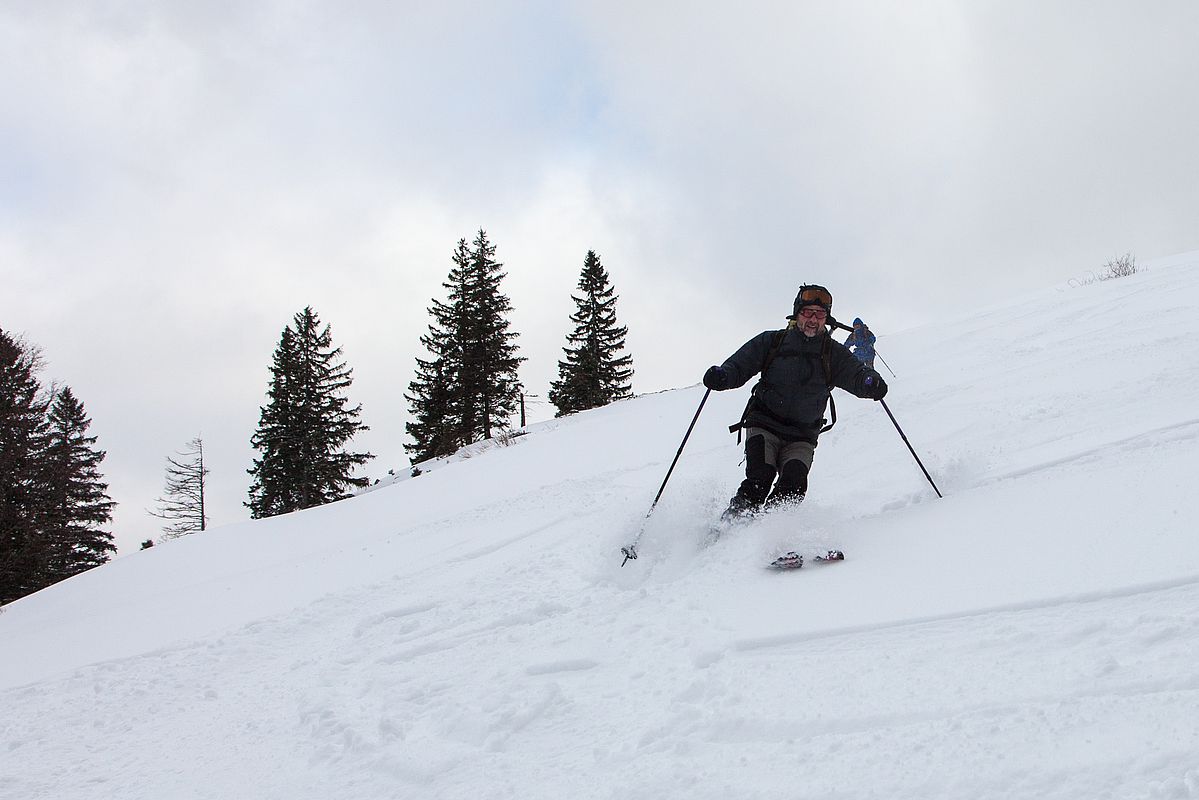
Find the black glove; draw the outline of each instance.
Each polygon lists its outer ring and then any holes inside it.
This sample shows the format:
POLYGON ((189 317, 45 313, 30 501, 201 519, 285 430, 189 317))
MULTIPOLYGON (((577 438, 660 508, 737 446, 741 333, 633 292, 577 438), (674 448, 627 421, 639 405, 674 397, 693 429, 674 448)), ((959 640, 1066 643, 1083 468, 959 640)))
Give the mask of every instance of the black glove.
POLYGON ((868 369, 862 381, 862 386, 865 397, 878 401, 883 399, 887 393, 888 387, 886 383, 878 373, 868 369))
POLYGON ((728 376, 725 370, 720 366, 711 366, 705 373, 703 377, 703 382, 704 386, 711 390, 721 391, 728 388, 729 384, 728 376))

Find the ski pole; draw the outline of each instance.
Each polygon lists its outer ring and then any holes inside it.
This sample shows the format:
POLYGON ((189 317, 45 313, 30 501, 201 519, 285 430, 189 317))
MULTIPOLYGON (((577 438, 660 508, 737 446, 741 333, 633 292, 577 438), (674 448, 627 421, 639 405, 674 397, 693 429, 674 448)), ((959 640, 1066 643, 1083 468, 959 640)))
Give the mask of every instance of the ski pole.
POLYGON ((826 325, 832 328, 832 330, 843 330, 848 332, 852 332, 854 331, 853 327, 847 325, 837 320, 830 315, 826 317, 826 325))
POLYGON ((899 433, 901 437, 936 493, 939 498, 943 497, 929 473, 920 460, 898 423, 885 401, 880 399, 879 401, 899 433))
POLYGON ((884 365, 893 376, 897 378, 897 376, 887 363, 882 357, 876 350, 875 355, 884 365))
MULTIPOLYGON (((649 510, 646 515, 645 520, 649 518, 662 495, 675 466, 689 438, 712 389, 707 389, 702 398, 691 422, 649 510)), ((638 553, 636 548, 645 531, 646 524, 644 519, 640 530, 632 543, 620 549, 625 557, 621 564, 622 568, 628 560, 638 558, 638 553)))

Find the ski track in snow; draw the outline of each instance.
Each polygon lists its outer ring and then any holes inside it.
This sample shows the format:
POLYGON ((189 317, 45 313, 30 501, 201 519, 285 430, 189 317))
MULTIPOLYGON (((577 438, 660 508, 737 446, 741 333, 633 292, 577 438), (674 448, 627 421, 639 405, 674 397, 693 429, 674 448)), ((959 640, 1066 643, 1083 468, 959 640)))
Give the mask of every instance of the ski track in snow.
MULTIPOLYGON (((548 796, 528 789, 525 766, 504 758, 513 747, 555 748, 557 768, 544 777, 553 787, 585 796, 663 797, 679 790, 714 798, 721 789, 768 795, 778 768, 800 769, 805 777, 803 796, 836 796, 847 769, 882 795, 952 797, 966 785, 929 779, 927 764, 963 762, 981 771, 969 784, 977 796, 1022 796, 1021 786, 1047 797, 1102 796, 1104 785, 1079 783, 1076 771, 1110 774, 1110 748, 1141 735, 1163 741, 1154 760, 1119 761, 1131 797, 1174 769, 1175 786, 1187 786, 1187 763, 1199 749, 1194 728, 1178 725, 1187 713, 1199 713, 1199 677, 1177 674, 1176 658, 1197 652, 1199 623, 1189 611, 1199 600, 1195 583, 1126 595, 823 636, 785 643, 785 655, 735 642, 719 650, 670 635, 670 619, 633 621, 592 658, 485 658, 548 641, 571 647, 586 607, 539 609, 482 626, 480 605, 407 607, 391 622, 443 614, 424 623, 425 636, 438 638, 455 629, 454 646, 477 651, 474 655, 429 651, 444 656, 432 672, 417 658, 384 664, 373 657, 398 639, 420 638, 419 630, 395 630, 388 636, 356 636, 358 619, 344 641, 329 637, 330 628, 351 621, 356 603, 333 603, 317 616, 260 623, 211 643, 81 670, 60 684, 17 691, 51 697, 37 726, 16 737, 5 730, 7 752, 49 747, 62 716, 70 717, 81 697, 90 697, 97 735, 115 735, 136 746, 122 766, 144 771, 164 745, 200 744, 208 757, 237 764, 239 746, 215 747, 221 737, 254 742, 255 753, 302 754, 300 775, 377 774, 391 785, 453 798, 478 789, 468 776, 485 772, 500 796, 548 796), (1071 777, 1056 793, 1022 775, 1037 754, 1071 777), (613 777, 612 792, 596 794, 570 780, 572 770, 613 777), (165 708, 189 723, 183 731, 156 726, 154 717, 165 708), (252 656, 262 664, 255 673, 221 674, 221 663, 246 663, 252 656), (307 690, 292 696, 278 689, 279 673, 307 690), (669 710, 650 725, 641 711, 647 705, 669 710), (674 654, 652 644, 662 639, 680 646, 674 654), (225 718, 241 718, 242 730, 227 731, 225 718), (1162 720, 1174 720, 1177 730, 1161 731, 1162 720), (475 670, 490 680, 469 680, 475 670), (130 707, 127 696, 146 700, 130 707)), ((59 796, 80 796, 104 784, 112 768, 92 758, 74 768, 79 780, 59 796)), ((201 797, 236 790, 217 781, 201 797)), ((686 630, 700 630, 698 620, 683 618, 686 630)), ((157 777, 160 788, 172 785, 166 772, 157 777)))
POLYGON ((1151 449, 1165 445, 1180 442, 1190 444, 1199 438, 1199 419, 1193 419, 1141 432, 1133 435, 1110 441, 1056 458, 991 477, 981 485, 1017 478, 1060 467, 1073 465, 1085 461, 1094 461, 1104 454, 1114 450, 1151 449))

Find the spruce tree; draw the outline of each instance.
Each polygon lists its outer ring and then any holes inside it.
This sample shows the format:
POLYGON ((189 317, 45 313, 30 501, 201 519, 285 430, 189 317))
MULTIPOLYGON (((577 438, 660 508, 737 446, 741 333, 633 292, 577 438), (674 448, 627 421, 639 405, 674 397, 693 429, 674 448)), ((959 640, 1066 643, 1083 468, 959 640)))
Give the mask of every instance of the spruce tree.
POLYGON ((47 445, 43 464, 47 480, 48 502, 44 510, 42 535, 46 537, 50 556, 43 579, 45 586, 107 562, 116 551, 112 533, 102 529, 110 522, 115 504, 109 497, 99 468, 107 453, 96 448, 97 437, 86 435, 91 423, 82 404, 68 387, 63 387, 57 394, 49 412, 47 445))
POLYGON ((404 446, 413 463, 450 455, 462 445, 459 435, 460 425, 456 422, 453 392, 453 380, 457 373, 457 353, 452 336, 443 326, 437 310, 445 306, 435 301, 429 312, 435 316, 435 322, 430 324, 428 334, 419 339, 432 358, 427 359, 417 358, 416 377, 410 383, 405 398, 409 402, 412 419, 405 427, 413 442, 404 446))
POLYGON ((254 476, 250 490, 250 508, 252 518, 267 517, 301 508, 297 486, 304 469, 301 453, 301 440, 295 433, 297 413, 300 397, 297 359, 295 354, 294 333, 289 326, 282 331, 279 344, 272 355, 271 382, 268 391, 268 404, 261 408, 259 427, 251 439, 251 445, 262 453, 249 472, 254 476))
POLYGON ((452 259, 453 265, 443 286, 448 291, 445 303, 435 299, 428 311, 433 319, 421 341, 431 358, 417 358, 417 373, 406 394, 413 420, 405 428, 414 441, 405 446, 413 462, 450 455, 464 445, 490 437, 503 428, 518 407, 520 387, 517 371, 524 359, 517 355, 516 334, 508 329, 511 304, 500 288, 504 275, 501 264, 495 261, 495 249, 482 229, 470 247, 460 238, 452 259))
POLYGON ((107 561, 115 550, 112 534, 102 529, 111 519, 113 504, 99 470, 106 453, 95 448, 96 437, 86 435, 91 423, 83 406, 68 386, 56 391, 44 392, 37 375, 42 363, 38 349, 0 330, 0 603, 6 603, 107 561))
POLYGON ((557 408, 556 416, 597 407, 631 396, 632 357, 619 354, 624 350, 627 328, 617 325, 615 304, 618 298, 598 255, 593 251, 587 252, 578 285, 581 296, 572 295, 577 311, 569 317, 575 327, 564 350, 566 358, 558 363, 559 377, 551 386, 548 397, 557 408))
POLYGON ((166 539, 204 531, 207 526, 205 500, 206 478, 209 471, 204 464, 203 438, 197 437, 188 442, 185 450, 177 453, 178 459, 168 455, 164 493, 158 500, 159 509, 148 513, 168 522, 163 528, 166 539))
POLYGON ((467 312, 467 285, 471 256, 465 239, 460 239, 452 259, 453 265, 443 286, 447 291, 447 302, 433 300, 428 310, 432 318, 428 333, 419 340, 431 358, 425 359, 418 357, 416 375, 404 396, 408 401, 412 420, 404 426, 413 443, 404 445, 413 463, 450 455, 470 441, 467 430, 471 425, 471 409, 465 407, 460 389, 460 379, 467 312))
POLYGON ((461 385, 463 401, 475 414, 466 418, 470 440, 491 439, 493 434, 507 427, 507 422, 518 410, 521 388, 518 375, 519 365, 526 360, 518 355, 517 334, 511 331, 508 316, 513 309, 509 298, 502 293, 503 265, 495 260, 496 247, 488 242, 485 231, 481 229, 473 243, 467 286, 467 309, 465 335, 463 342, 461 385))
POLYGON ((258 428, 250 442, 261 454, 248 473, 253 476, 247 505, 253 518, 262 518, 324 504, 347 497, 346 487, 366 487, 368 478, 352 476, 354 468, 367 462, 373 454, 349 452, 345 448, 354 435, 369 428, 360 421, 361 405, 349 408, 344 393, 352 383, 352 371, 341 359, 342 349, 333 347, 330 326, 321 329, 319 318, 310 306, 295 315, 292 326, 285 328, 273 356, 267 406, 262 407, 258 428))
POLYGON ((40 523, 47 495, 43 458, 48 442, 46 414, 49 405, 37 375, 41 365, 40 353, 34 347, 0 329, 0 605, 43 588, 39 576, 44 574, 50 557, 46 539, 40 535, 40 523))

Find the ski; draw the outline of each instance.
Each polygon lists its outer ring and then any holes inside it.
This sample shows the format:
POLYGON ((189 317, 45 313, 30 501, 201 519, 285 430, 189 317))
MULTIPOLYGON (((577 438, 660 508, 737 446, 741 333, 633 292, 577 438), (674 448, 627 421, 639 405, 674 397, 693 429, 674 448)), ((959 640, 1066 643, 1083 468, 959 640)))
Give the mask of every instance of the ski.
MULTIPOLYGON (((790 551, 780 556, 768 564, 768 568, 779 570, 793 570, 802 568, 805 564, 804 556, 794 551, 790 551)), ((819 564, 834 563, 845 559, 844 553, 839 550, 829 550, 823 555, 812 557, 808 563, 819 564)))

